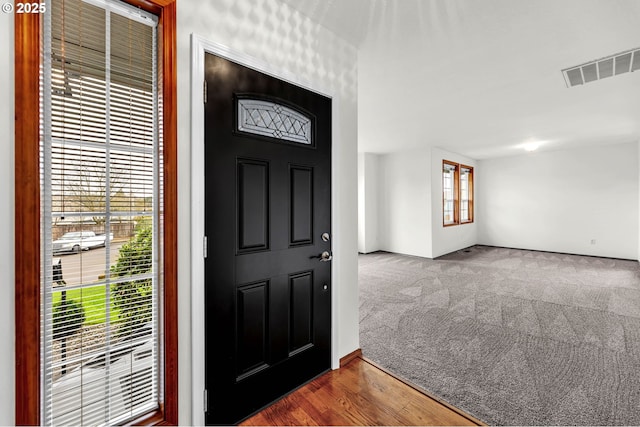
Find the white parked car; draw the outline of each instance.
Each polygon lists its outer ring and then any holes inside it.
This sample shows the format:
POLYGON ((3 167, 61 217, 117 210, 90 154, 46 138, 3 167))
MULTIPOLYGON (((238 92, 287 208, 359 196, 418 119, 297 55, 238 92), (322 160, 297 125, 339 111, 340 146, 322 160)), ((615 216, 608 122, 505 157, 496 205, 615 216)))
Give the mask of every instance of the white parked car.
MULTIPOLYGON (((81 231, 79 232, 69 232, 64 234, 60 239, 53 241, 53 254, 68 253, 77 253, 83 250, 88 250, 92 248, 101 247, 105 246, 107 237, 106 234, 96 234, 92 231, 81 231)), ((113 240, 113 233, 109 233, 109 241, 113 240)))

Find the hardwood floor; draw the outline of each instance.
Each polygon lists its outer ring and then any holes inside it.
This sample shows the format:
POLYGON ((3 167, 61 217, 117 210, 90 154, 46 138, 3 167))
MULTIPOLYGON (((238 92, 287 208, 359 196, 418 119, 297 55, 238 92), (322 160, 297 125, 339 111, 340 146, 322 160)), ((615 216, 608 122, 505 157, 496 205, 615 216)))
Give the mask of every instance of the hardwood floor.
POLYGON ((482 423, 430 397, 384 371, 365 359, 356 357, 341 368, 324 374, 253 416, 240 424, 245 426, 308 425, 434 425, 469 426, 483 425, 482 423))

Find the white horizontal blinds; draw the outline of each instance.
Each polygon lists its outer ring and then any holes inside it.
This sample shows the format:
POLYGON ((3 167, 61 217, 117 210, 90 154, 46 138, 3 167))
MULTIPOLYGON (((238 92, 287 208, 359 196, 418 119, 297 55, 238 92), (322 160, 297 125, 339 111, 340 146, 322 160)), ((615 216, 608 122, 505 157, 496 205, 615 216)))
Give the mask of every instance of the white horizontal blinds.
POLYGON ((470 213, 470 178, 472 169, 465 167, 460 167, 460 218, 461 222, 467 222, 471 220, 470 213))
POLYGON ((443 163, 443 221, 445 225, 454 224, 456 220, 455 215, 455 177, 457 166, 447 163, 443 163))
POLYGON ((159 270, 158 232, 159 214, 157 203, 159 192, 158 161, 161 151, 158 140, 158 117, 155 18, 115 1, 53 0, 45 19, 43 97, 44 123, 41 164, 43 179, 43 326, 43 423, 60 425, 108 425, 125 422, 157 406, 159 361, 157 341, 159 270))

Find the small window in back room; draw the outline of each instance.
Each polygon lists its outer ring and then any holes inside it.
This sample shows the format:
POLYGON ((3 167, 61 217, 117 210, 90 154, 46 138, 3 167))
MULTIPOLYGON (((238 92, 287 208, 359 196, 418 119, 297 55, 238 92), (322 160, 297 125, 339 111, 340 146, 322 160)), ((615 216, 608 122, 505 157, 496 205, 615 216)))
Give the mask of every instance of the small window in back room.
POLYGON ((458 208, 458 193, 459 171, 459 165, 445 160, 443 163, 443 223, 445 226, 454 225, 459 223, 458 208))
POLYGON ((463 165, 453 162, 447 160, 443 160, 442 176, 443 196, 443 226, 450 226, 473 222, 474 218, 473 213, 473 167, 463 165))
POLYGON ((473 168, 468 166, 460 165, 460 223, 466 223, 473 222, 473 168))

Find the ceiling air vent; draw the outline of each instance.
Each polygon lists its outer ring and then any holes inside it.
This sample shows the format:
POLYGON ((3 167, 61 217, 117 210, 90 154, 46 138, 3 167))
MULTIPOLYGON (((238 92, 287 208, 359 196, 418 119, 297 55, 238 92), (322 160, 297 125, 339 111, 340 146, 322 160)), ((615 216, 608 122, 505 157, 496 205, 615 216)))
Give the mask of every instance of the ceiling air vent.
POLYGON ((640 47, 616 54, 562 70, 565 81, 568 87, 580 85, 616 75, 640 70, 640 47))

